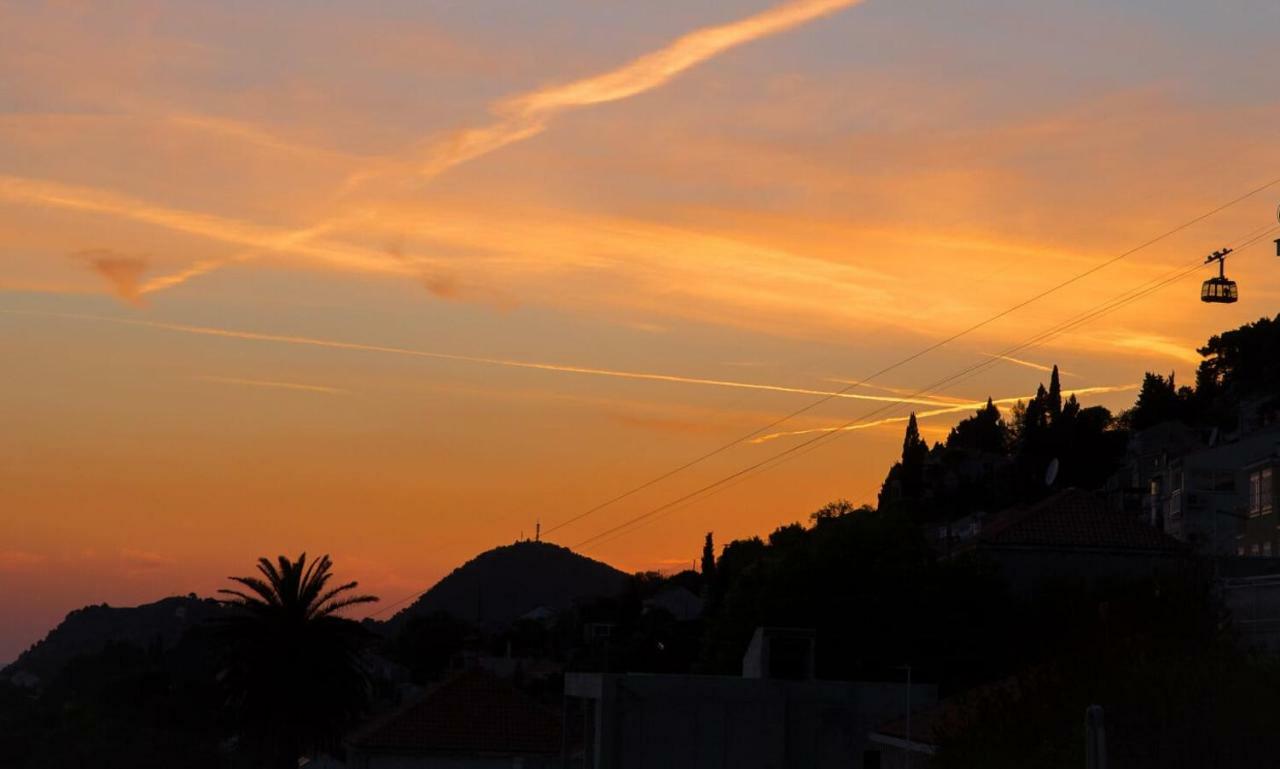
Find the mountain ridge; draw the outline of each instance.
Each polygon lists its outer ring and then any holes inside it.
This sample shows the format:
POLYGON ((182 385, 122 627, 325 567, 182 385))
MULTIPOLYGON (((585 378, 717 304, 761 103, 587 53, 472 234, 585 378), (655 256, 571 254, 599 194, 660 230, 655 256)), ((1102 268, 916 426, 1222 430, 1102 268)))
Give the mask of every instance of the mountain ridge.
MULTIPOLYGON (((579 601, 620 593, 629 575, 611 566, 551 543, 524 541, 487 550, 462 563, 406 607, 384 621, 371 621, 375 628, 392 635, 410 618, 442 612, 481 627, 499 628, 542 606, 556 611, 570 608, 579 601)), ((62 621, 8 665, 0 667, 0 679, 32 683, 48 680, 77 656, 98 653, 112 643, 126 643, 142 647, 175 645, 186 631, 222 613, 218 600, 190 594, 172 596, 126 608, 97 603, 70 611, 62 621)))

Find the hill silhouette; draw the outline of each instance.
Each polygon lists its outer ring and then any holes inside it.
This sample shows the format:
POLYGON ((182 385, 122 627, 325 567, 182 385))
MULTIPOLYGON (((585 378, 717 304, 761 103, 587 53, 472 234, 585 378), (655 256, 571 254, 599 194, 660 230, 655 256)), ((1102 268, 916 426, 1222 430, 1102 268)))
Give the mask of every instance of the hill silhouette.
POLYGON ((493 627, 507 625, 536 608, 565 609, 582 600, 619 594, 624 587, 628 575, 608 565, 573 552, 568 548, 544 542, 523 541, 484 552, 454 570, 409 606, 392 617, 386 624, 392 631, 409 618, 443 612, 475 625, 493 627))
MULTIPOLYGON (((406 619, 443 612, 480 627, 501 628, 536 608, 565 609, 582 600, 619 594, 624 586, 628 575, 610 566, 549 543, 526 541, 485 551, 453 571, 414 602, 383 624, 393 633, 406 619)), ((113 607, 102 603, 71 611, 60 624, 0 672, 0 680, 34 675, 40 682, 52 679, 75 658, 99 653, 112 644, 122 643, 144 648, 173 647, 186 631, 217 615, 222 610, 217 600, 190 595, 170 597, 134 607, 113 607)))
POLYGON ((203 599, 193 595, 164 598, 155 602, 134 607, 112 607, 105 604, 93 605, 71 611, 62 622, 0 672, 0 678, 12 678, 20 673, 33 674, 41 680, 49 680, 74 658, 100 652, 111 643, 126 643, 145 648, 156 646, 169 647, 176 643, 188 629, 209 619, 220 611, 219 604, 212 599, 203 599))

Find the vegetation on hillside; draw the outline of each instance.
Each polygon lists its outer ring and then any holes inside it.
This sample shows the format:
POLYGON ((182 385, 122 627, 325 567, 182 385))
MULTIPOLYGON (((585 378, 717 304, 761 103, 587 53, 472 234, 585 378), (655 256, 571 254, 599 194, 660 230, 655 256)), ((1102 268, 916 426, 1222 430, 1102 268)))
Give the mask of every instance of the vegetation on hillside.
POLYGON ((261 561, 258 576, 242 578, 224 607, 191 597, 123 611, 97 607, 74 614, 23 659, 40 666, 41 684, 31 689, 0 680, 0 758, 16 767, 284 767, 300 753, 339 748, 340 736, 370 707, 391 707, 408 687, 439 681, 466 659, 499 658, 517 664, 517 682, 552 706, 562 699, 561 680, 554 669, 737 674, 749 636, 760 624, 816 628, 816 669, 822 678, 900 681, 909 664, 917 681, 938 682, 945 697, 991 683, 944 736, 937 767, 1082 766, 1084 706, 1105 703, 1115 766, 1272 766, 1280 747, 1267 715, 1280 709, 1280 666, 1238 650, 1206 564, 1187 568, 1175 579, 1051 585, 1032 596, 1013 596, 992 564, 972 555, 942 558, 929 547, 923 525, 1036 500, 1047 493, 1045 470, 1058 459, 1056 486, 1100 487, 1119 464, 1130 432, 1175 419, 1197 430, 1229 430, 1280 410, 1280 321, 1277 317, 1210 338, 1193 386, 1176 385, 1172 377, 1148 373, 1133 407, 1117 415, 1063 396, 1057 369, 1032 399, 1003 414, 992 401, 956 425, 943 443, 927 446, 913 417, 907 422, 901 455, 885 478, 876 508, 838 500, 768 535, 730 541, 717 550, 713 533, 689 544, 690 556, 701 554, 698 572, 627 575, 553 545, 526 542, 488 552, 461 567, 392 623, 356 623, 337 616, 342 607, 369 600, 353 593, 356 584, 331 585, 329 559, 261 561), (688 622, 661 608, 660 598, 673 592, 703 598, 703 616, 688 622))

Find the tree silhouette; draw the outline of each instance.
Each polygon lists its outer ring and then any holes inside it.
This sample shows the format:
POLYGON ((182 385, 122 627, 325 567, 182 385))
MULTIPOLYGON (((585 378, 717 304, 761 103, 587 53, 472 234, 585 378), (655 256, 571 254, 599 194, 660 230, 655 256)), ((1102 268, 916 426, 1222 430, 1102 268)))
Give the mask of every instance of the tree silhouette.
POLYGON ((228 598, 222 602, 234 611, 218 627, 227 649, 219 678, 228 691, 247 748, 255 755, 260 766, 296 769, 298 758, 305 753, 335 747, 345 731, 363 711, 369 698, 369 682, 360 655, 372 636, 360 624, 337 615, 345 607, 377 601, 377 597, 352 594, 356 581, 330 587, 332 563, 327 555, 308 563, 304 552, 295 562, 279 555, 276 563, 262 557, 256 565, 261 576, 229 577, 245 589, 220 589, 228 598))
POLYGON ((1197 350, 1204 358, 1197 372, 1197 389, 1225 391, 1238 398, 1265 393, 1273 394, 1280 389, 1280 314, 1273 319, 1265 317, 1256 322, 1211 337, 1205 346, 1197 350))
POLYGON ((1048 410, 1051 420, 1056 421, 1061 414, 1062 410, 1062 396, 1059 371, 1056 363, 1052 369, 1050 384, 1047 395, 1047 404, 1048 410))
POLYGON ((1000 412, 989 396, 986 405, 972 416, 961 421, 950 431, 945 446, 950 449, 970 449, 983 452, 1002 453, 1007 449, 1008 432, 1000 412))
POLYGON ((1179 394, 1172 371, 1167 378, 1155 373, 1146 372, 1143 382, 1134 406, 1128 413, 1128 423, 1133 430, 1143 430, 1165 421, 1176 420, 1189 416, 1187 405, 1190 399, 1190 391, 1179 394))
POLYGON ((904 437, 902 459, 902 463, 906 466, 923 462, 928 453, 928 446, 921 437, 915 412, 911 412, 904 437))
POLYGON ((846 515, 862 512, 873 512, 875 508, 865 504, 856 508, 848 499, 838 499, 826 504, 821 508, 810 514, 809 519, 813 526, 817 526, 827 521, 838 519, 846 515))
POLYGON ((701 573, 705 581, 714 580, 716 563, 714 552, 713 532, 707 532, 703 547, 701 559, 701 573))

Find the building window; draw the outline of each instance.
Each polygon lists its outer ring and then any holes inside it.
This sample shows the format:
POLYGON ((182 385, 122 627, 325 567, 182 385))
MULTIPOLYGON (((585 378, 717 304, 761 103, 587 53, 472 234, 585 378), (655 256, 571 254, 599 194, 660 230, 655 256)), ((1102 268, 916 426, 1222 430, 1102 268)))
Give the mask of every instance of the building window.
POLYGON ((1271 557, 1272 553, 1272 543, 1269 541, 1263 543, 1262 548, 1262 555, 1265 557, 1271 557))
POLYGON ((1272 513, 1274 496, 1273 489, 1273 468, 1264 468, 1250 473, 1249 478, 1249 499, 1248 514, 1253 517, 1272 513))
POLYGON ((1242 557, 1245 555, 1245 549, 1242 545, 1237 547, 1237 556, 1242 557))

